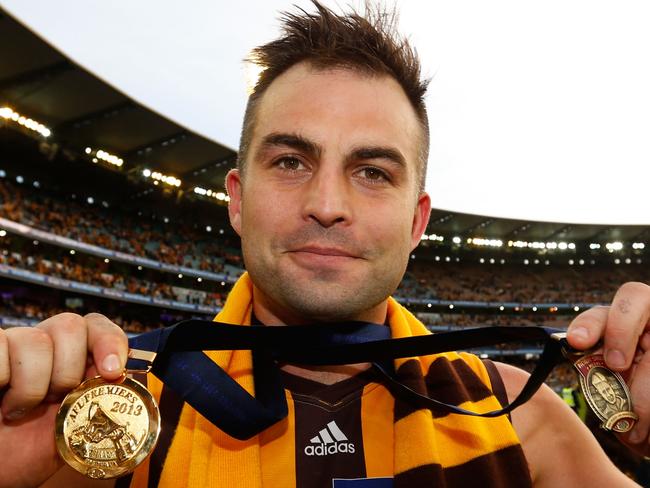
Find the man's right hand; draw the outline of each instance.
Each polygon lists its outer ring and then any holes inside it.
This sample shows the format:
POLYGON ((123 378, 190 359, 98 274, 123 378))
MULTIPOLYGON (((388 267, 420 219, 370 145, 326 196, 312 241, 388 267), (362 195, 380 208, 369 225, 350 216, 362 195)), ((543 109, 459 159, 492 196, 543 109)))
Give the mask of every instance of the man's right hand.
POLYGON ((0 330, 0 484, 0 488, 38 486, 55 473, 63 464, 56 450, 54 435, 55 415, 64 396, 86 378, 99 375, 108 380, 114 380, 120 377, 125 367, 128 351, 127 337, 121 328, 102 315, 93 313, 83 317, 69 312, 50 317, 33 328, 23 327, 0 330))

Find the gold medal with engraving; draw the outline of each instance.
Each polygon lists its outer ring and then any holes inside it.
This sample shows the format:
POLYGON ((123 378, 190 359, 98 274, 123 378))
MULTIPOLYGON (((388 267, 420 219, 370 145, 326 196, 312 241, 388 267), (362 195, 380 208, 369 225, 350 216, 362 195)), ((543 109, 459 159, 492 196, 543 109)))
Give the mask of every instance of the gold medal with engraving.
POLYGON ((591 354, 578 359, 573 363, 580 375, 580 384, 587 402, 598 418, 602 421, 601 427, 607 430, 612 430, 616 432, 629 432, 639 418, 632 410, 632 404, 629 389, 620 374, 609 369, 606 365, 604 358, 601 354, 591 354))
POLYGON ((66 396, 57 413, 55 431, 57 449, 66 463, 81 473, 91 478, 104 479, 119 477, 131 472, 153 451, 160 432, 160 416, 158 407, 152 395, 142 384, 124 375, 122 379, 115 382, 109 382, 99 377, 88 379, 66 396))

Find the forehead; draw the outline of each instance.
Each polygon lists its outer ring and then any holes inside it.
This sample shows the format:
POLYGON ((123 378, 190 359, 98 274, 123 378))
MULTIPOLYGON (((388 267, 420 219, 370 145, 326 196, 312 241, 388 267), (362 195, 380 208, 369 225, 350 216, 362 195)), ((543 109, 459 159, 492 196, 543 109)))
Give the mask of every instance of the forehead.
POLYGON ((267 134, 275 132, 298 133, 321 145, 327 150, 344 152, 351 147, 362 145, 391 145, 399 149, 413 168, 417 163, 418 145, 420 141, 421 128, 414 110, 402 88, 394 78, 383 75, 369 75, 343 68, 316 69, 306 62, 294 66, 274 80, 263 95, 258 105, 252 141, 253 145, 267 134))

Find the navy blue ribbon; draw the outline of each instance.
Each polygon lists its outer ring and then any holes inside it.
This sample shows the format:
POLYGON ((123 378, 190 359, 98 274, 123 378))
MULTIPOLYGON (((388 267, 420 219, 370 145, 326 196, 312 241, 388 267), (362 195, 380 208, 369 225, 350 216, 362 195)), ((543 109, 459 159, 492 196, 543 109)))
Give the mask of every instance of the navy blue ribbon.
POLYGON ((130 347, 159 353, 151 368, 153 373, 210 422, 237 439, 248 439, 287 416, 288 410, 278 362, 311 365, 333 365, 372 362, 385 380, 387 387, 396 395, 417 406, 456 413, 491 417, 506 414, 531 397, 561 357, 563 343, 549 339, 556 330, 538 327, 488 327, 390 340, 390 327, 361 322, 296 326, 245 326, 198 320, 188 320, 169 327, 142 334, 129 340, 130 347), (546 346, 537 367, 517 399, 501 410, 479 414, 440 402, 420 394, 400 383, 392 370, 392 359, 425 355, 515 341, 546 341, 546 346), (204 350, 252 350, 255 396, 251 395, 205 354, 204 350))

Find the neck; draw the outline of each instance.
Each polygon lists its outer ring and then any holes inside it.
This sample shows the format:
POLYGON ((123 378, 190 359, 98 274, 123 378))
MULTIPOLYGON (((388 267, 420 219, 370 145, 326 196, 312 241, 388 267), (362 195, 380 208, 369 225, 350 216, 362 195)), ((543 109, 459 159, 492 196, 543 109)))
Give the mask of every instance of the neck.
POLYGON ((379 324, 384 324, 386 320, 388 307, 388 300, 386 299, 374 306, 370 308, 348 316, 334 317, 330 318, 321 316, 315 317, 302 314, 298 311, 291 310, 274 302, 257 287, 253 285, 253 312, 259 321, 266 325, 305 325, 319 323, 350 321, 358 321, 379 324))
MULTIPOLYGON (((282 366, 283 370, 291 374, 328 385, 336 383, 360 373, 370 368, 371 363, 356 363, 358 364, 323 366, 300 366, 292 364, 282 366)), ((306 325, 317 321, 300 317, 293 313, 271 305, 261 291, 254 286, 253 293, 253 311, 255 316, 259 321, 267 326, 300 325, 306 325)), ((387 299, 382 303, 345 320, 356 321, 362 321, 377 324, 385 324, 387 315, 387 299)))

